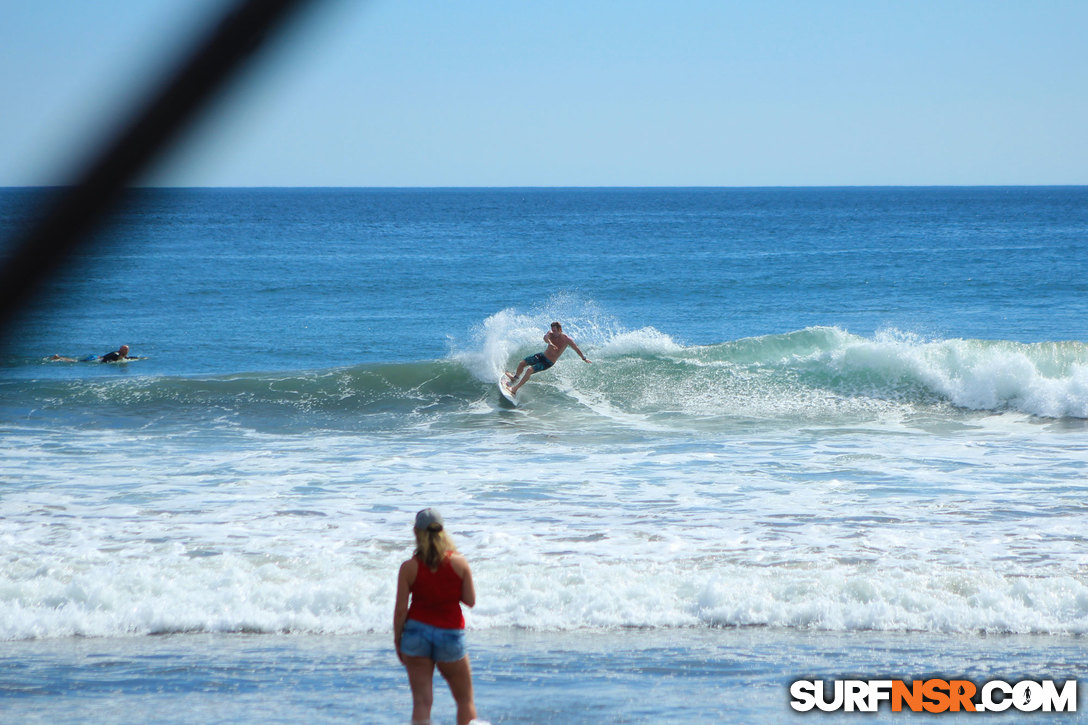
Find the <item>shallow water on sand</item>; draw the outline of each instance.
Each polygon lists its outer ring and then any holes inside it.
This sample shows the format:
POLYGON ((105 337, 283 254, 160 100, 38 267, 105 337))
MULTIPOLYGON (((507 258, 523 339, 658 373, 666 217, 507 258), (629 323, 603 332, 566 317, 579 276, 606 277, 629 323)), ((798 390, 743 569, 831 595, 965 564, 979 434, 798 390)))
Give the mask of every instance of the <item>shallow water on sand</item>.
MULTIPOLYGON (((917 633, 807 632, 769 628, 538 632, 515 630, 469 632, 479 714, 492 723, 551 724, 715 722, 726 723, 887 720, 933 717, 943 722, 971 721, 972 714, 913 715, 883 710, 877 714, 801 714, 789 708, 789 683, 795 679, 948 677, 973 680, 1071 679, 1088 677, 1081 639, 1017 635, 978 638, 917 633)), ((0 659, 0 692, 6 721, 43 724, 156 722, 165 725, 197 722, 332 723, 404 724, 411 712, 408 683, 386 636, 169 635, 165 637, 8 642, 0 659)), ((438 682, 433 714, 436 725, 454 722, 452 698, 438 682)), ((988 713, 986 722, 1024 721, 1024 715, 988 713)), ((1063 722, 1088 722, 1081 713, 1056 713, 1048 717, 1063 722)), ((1032 722, 1048 719, 1043 713, 1033 713, 1032 722)))

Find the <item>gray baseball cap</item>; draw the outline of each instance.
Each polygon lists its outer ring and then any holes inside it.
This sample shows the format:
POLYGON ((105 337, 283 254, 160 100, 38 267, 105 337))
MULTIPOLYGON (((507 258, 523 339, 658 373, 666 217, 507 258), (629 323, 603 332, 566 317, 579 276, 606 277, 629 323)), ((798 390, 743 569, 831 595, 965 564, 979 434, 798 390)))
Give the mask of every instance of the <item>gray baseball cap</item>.
POLYGON ((430 528, 434 525, 437 525, 434 530, 441 530, 443 527, 443 520, 441 515, 437 510, 430 508, 426 508, 417 513, 415 521, 415 530, 426 530, 430 528))

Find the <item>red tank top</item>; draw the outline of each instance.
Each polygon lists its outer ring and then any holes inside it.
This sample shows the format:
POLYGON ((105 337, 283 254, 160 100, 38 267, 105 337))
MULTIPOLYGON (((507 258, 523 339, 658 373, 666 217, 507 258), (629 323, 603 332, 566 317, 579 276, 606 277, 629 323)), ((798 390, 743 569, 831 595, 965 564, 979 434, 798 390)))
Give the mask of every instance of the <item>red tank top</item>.
POLYGON ((447 552, 437 571, 433 572, 417 557, 417 574, 410 591, 411 597, 407 618, 445 629, 465 629, 465 620, 460 605, 460 599, 462 591, 462 579, 454 570, 450 561, 450 552, 447 552))

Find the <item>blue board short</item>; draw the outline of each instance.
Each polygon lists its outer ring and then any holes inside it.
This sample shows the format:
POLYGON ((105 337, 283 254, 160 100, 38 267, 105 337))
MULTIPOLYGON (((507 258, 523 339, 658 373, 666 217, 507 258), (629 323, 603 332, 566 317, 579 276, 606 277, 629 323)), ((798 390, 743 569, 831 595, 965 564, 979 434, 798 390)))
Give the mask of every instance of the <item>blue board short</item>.
POLYGON ((538 353, 524 359, 524 362, 531 366, 535 372, 540 372, 551 367, 554 363, 545 356, 544 353, 538 353))
POLYGON ((402 633, 400 647, 402 654, 411 656, 428 657, 438 662, 455 662, 465 657, 467 653, 465 644, 464 629, 447 629, 435 627, 415 620, 407 620, 402 633))

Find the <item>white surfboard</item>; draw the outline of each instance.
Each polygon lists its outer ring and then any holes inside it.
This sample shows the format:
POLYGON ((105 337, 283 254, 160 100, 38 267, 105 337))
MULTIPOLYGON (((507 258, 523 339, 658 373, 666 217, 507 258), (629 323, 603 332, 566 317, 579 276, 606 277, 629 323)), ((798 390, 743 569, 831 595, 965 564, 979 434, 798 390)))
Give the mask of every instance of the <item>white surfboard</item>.
POLYGON ((498 382, 498 387, 500 395, 506 402, 515 407, 517 407, 519 403, 515 393, 511 391, 509 384, 512 380, 504 374, 498 382))

